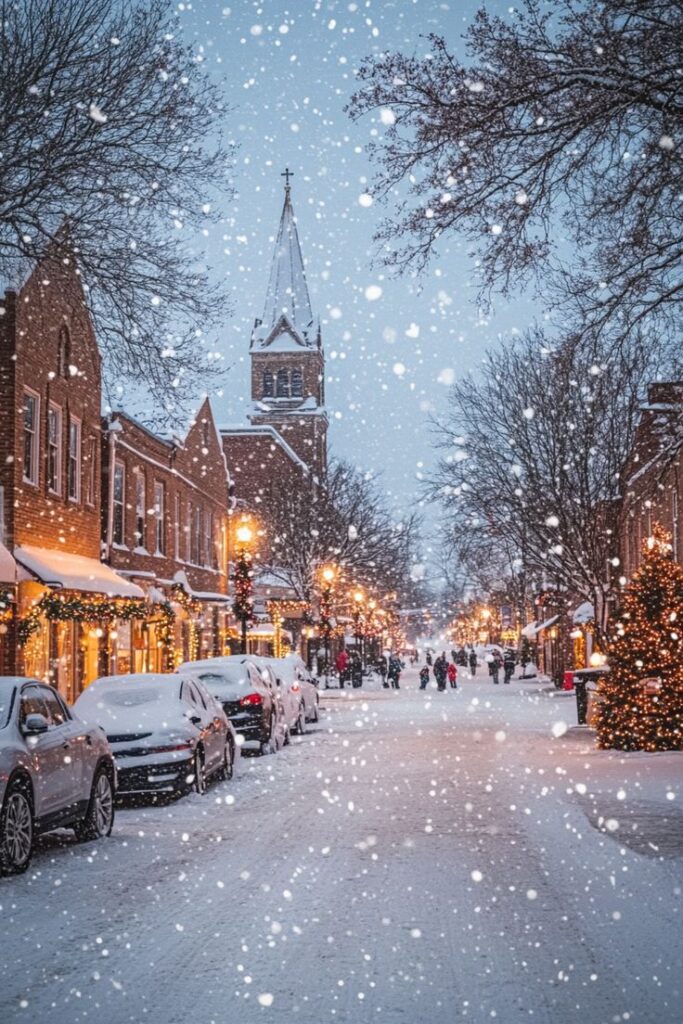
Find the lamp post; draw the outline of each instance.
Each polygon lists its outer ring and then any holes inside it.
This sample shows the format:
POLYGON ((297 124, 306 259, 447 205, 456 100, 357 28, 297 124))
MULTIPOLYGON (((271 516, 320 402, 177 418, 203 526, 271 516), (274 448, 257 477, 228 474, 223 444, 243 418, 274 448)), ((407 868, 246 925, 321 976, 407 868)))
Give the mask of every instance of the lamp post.
POLYGON ((321 590, 320 615, 320 624, 324 642, 325 662, 325 688, 328 689, 329 681, 330 638, 332 629, 331 618, 331 611, 332 587, 336 574, 335 566, 325 566, 321 574, 323 583, 321 590))
POLYGON ((361 672, 363 668, 363 647, 361 626, 362 610, 362 606, 365 600, 363 592, 359 590, 354 593, 353 598, 355 605, 353 616, 355 641, 360 660, 361 672))
POLYGON ((250 545, 253 539, 253 531, 247 523, 242 523, 235 531, 237 546, 235 570, 235 598, 233 606, 235 617, 241 621, 241 654, 247 654, 247 632, 253 609, 252 594, 252 556, 250 545))

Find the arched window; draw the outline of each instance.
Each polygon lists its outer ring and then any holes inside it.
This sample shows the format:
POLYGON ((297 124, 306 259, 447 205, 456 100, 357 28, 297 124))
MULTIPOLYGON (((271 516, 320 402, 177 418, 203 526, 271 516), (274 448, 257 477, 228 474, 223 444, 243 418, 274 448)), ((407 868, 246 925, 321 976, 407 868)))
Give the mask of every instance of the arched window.
POLYGON ((289 371, 285 369, 280 369, 277 373, 277 386, 276 397, 281 398, 289 398, 290 396, 289 371))
POLYGON ((71 360, 70 343, 70 338, 67 326, 62 326, 59 333, 58 342, 58 375, 62 377, 67 377, 69 373, 69 365, 71 360))
POLYGON ((299 369, 294 369, 291 374, 291 397, 295 398, 303 397, 303 372, 299 369))
POLYGON ((274 392, 273 387, 273 375, 271 370, 264 370, 263 376, 262 397, 273 397, 274 392))

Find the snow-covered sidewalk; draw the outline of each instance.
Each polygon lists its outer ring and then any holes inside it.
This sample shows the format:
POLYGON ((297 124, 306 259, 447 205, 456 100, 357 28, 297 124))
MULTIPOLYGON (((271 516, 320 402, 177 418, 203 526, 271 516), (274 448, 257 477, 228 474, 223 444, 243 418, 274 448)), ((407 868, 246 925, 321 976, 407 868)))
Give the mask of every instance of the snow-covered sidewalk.
POLYGON ((321 692, 325 714, 319 727, 274 757, 245 760, 240 778, 170 806, 121 811, 111 841, 81 846, 44 839, 28 876, 0 881, 0 921, 5 939, 0 956, 0 1020, 6 1021, 184 1024, 250 1024, 254 1021, 449 1024, 455 1020, 595 1024, 680 1024, 681 1012, 683 841, 680 755, 618 755, 594 750, 589 738, 565 731, 563 704, 524 684, 494 687, 486 678, 462 679, 458 691, 418 691, 416 669, 404 672, 400 691, 384 691, 376 679, 355 690, 321 692))

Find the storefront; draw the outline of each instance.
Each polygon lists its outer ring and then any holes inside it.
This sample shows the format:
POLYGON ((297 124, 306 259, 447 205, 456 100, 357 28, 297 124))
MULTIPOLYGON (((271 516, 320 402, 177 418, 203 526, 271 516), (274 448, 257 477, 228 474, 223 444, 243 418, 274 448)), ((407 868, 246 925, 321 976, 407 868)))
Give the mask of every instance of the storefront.
POLYGON ((121 625, 129 626, 146 615, 142 589, 116 573, 108 566, 94 559, 63 552, 25 546, 15 549, 18 580, 17 594, 16 633, 21 671, 26 675, 51 682, 69 702, 73 702, 86 686, 100 675, 108 674, 112 668, 112 655, 121 625))
POLYGON ((14 644, 13 627, 16 593, 16 562, 6 547, 0 542, 0 676, 13 674, 14 668, 14 660, 12 648, 14 644))

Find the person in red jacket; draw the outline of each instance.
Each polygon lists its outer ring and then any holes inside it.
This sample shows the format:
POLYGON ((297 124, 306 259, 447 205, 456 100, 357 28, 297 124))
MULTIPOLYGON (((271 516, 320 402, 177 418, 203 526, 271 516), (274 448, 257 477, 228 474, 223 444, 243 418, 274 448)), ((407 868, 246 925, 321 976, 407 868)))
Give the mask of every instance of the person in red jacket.
POLYGON ((347 675, 349 657, 346 650, 342 650, 338 653, 335 664, 338 675, 340 688, 344 688, 347 675))
POLYGON ((447 677, 451 688, 457 688, 457 667, 453 662, 449 662, 447 669, 447 677))

